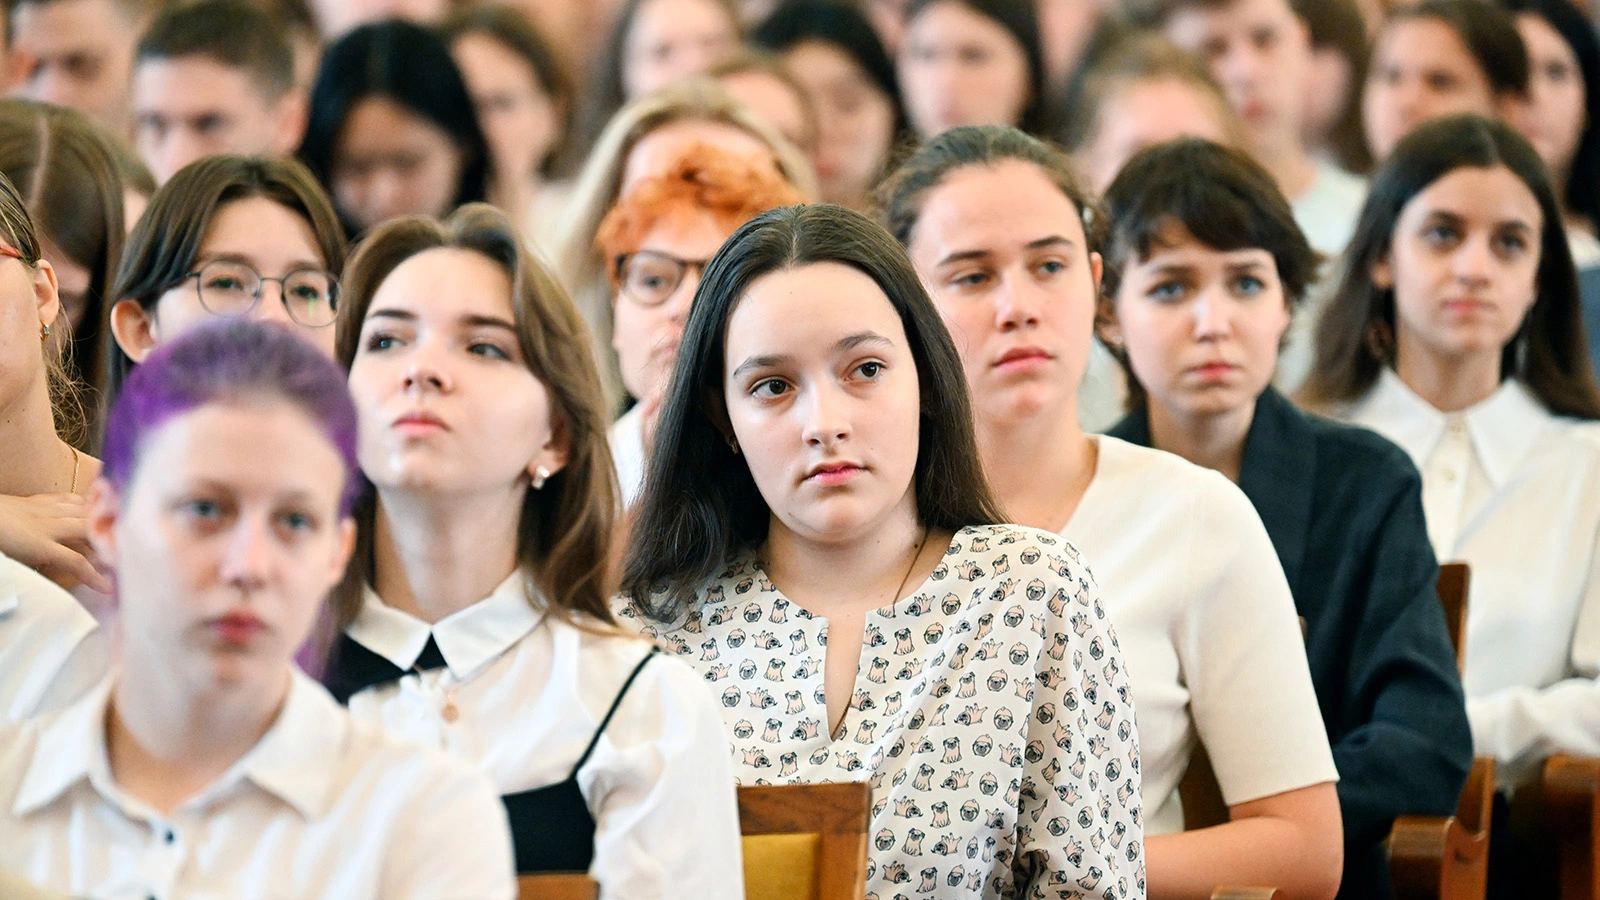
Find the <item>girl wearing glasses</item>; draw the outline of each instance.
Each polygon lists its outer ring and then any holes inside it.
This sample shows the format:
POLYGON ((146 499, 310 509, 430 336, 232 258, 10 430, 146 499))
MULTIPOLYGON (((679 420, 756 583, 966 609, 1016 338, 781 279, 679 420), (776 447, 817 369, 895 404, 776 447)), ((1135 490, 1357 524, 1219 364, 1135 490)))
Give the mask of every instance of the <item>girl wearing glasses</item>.
POLYGON ((89 532, 96 549, 117 571, 116 666, 98 686, 64 709, 0 731, 0 867, 53 891, 95 897, 347 898, 355 900, 509 900, 515 894, 505 819, 486 780, 459 761, 356 722, 290 659, 349 558, 354 532, 349 510, 357 487, 357 415, 336 364, 280 329, 245 321, 216 322, 162 347, 131 377, 107 421, 104 471, 92 490, 89 532))
POLYGON ((634 186, 602 222, 596 240, 614 286, 612 344, 620 359, 623 385, 639 402, 611 427, 611 446, 625 503, 630 506, 640 492, 655 419, 694 293, 707 261, 740 224, 764 210, 802 201, 799 192, 769 169, 703 144, 694 144, 668 165, 665 171, 634 186))
POLYGON ((697 675, 616 628, 608 610, 608 567, 617 499, 597 376, 582 321, 566 294, 530 255, 511 220, 487 205, 473 203, 444 222, 413 216, 379 226, 348 266, 349 304, 338 344, 361 419, 360 463, 375 491, 355 509, 361 536, 350 575, 334 604, 344 631, 327 681, 359 721, 375 721, 425 744, 452 750, 476 763, 495 782, 509 813, 519 872, 590 871, 607 900, 638 897, 725 900, 741 896, 740 846, 729 751, 711 696, 697 675))
POLYGON ((112 291, 117 300, 110 313, 111 335, 105 389, 107 406, 113 402, 130 370, 161 342, 214 317, 246 317, 284 325, 332 357, 339 289, 336 274, 344 265, 345 241, 331 203, 307 170, 295 161, 262 157, 215 156, 188 165, 158 190, 130 237, 112 291))

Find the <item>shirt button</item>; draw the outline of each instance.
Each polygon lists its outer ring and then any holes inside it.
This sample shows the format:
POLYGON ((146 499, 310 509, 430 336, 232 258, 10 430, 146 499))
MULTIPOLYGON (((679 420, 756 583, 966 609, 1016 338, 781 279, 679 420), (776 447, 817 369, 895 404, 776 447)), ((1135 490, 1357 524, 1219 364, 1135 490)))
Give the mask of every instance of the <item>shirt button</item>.
POLYGON ((1456 478, 1456 473, 1452 470, 1447 470, 1442 473, 1443 478, 1446 483, 1453 483, 1456 478))
POLYGON ((1464 423, 1460 421, 1452 421, 1449 425, 1449 430, 1452 435, 1461 435, 1465 430, 1464 423))
POLYGON ((171 829, 167 829, 164 834, 164 839, 168 846, 176 842, 176 833, 171 829))

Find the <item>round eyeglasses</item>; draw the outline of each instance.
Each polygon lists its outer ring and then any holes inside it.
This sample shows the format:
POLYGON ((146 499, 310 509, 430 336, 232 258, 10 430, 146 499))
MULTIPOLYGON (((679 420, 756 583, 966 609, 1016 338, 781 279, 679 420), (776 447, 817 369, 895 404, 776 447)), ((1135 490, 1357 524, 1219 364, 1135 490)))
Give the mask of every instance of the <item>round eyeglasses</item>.
POLYGON ((657 251, 644 250, 616 257, 616 279, 620 291, 642 306, 652 307, 662 305, 675 293, 689 270, 693 269, 700 277, 710 260, 687 260, 657 251))
POLYGON ((188 274, 197 280, 198 294, 202 307, 212 314, 223 316, 244 316, 252 311, 261 297, 265 282, 277 282, 281 290, 281 301, 293 321, 305 327, 325 327, 335 323, 339 285, 337 279, 330 272, 310 267, 294 269, 281 278, 265 278, 250 264, 232 260, 215 260, 188 274))

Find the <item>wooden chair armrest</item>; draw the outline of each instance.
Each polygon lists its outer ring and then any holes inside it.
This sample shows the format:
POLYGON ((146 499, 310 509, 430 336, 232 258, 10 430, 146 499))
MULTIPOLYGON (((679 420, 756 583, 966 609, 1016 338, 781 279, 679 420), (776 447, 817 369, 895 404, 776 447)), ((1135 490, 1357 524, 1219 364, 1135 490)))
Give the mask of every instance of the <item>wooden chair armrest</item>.
POLYGON ((1225 887, 1216 888, 1211 895, 1211 900, 1283 900, 1284 896, 1278 889, 1266 887, 1225 887))
POLYGON ((544 873, 518 876, 518 900, 596 900, 599 894, 599 884, 584 873, 544 873))
POLYGON ((1482 900, 1486 889, 1490 823, 1494 790, 1495 760, 1477 757, 1462 792, 1455 817, 1404 816, 1396 818, 1388 842, 1388 864, 1393 895, 1398 900, 1482 900))

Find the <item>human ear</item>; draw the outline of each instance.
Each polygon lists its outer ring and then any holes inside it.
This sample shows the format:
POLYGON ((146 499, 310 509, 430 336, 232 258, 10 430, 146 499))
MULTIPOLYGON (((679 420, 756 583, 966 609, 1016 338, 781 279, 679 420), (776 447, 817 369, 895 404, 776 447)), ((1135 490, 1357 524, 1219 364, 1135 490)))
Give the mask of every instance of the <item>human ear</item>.
POLYGON ((542 468, 545 479, 562 470, 569 462, 571 445, 570 430, 561 416, 553 416, 550 436, 529 462, 525 470, 531 479, 540 480, 538 473, 542 468))
POLYGON ((48 261, 41 259, 35 264, 32 276, 32 282, 41 326, 52 326, 61 315, 58 281, 52 266, 48 261))
POLYGON ((88 508, 85 521, 87 539, 94 552, 106 565, 115 568, 117 564, 115 530, 120 511, 120 497, 116 489, 104 478, 98 478, 91 487, 88 496, 88 508))
POLYGON ((153 315, 136 300, 125 299, 117 302, 112 308, 109 319, 112 333, 121 350, 135 363, 142 363, 158 343, 153 315))
POLYGON ((282 155, 292 155, 302 142, 308 121, 309 109, 305 98, 298 91, 291 91, 277 102, 274 112, 275 132, 274 148, 282 155))
POLYGON ((1096 337, 1116 354, 1122 354, 1124 337, 1116 311, 1114 298, 1101 295, 1097 301, 1094 322, 1094 332, 1096 337))
POLYGON ((1373 264, 1370 275, 1370 279, 1374 286, 1380 289, 1387 290, 1394 289, 1394 278, 1392 266, 1387 254, 1386 254, 1373 264))

